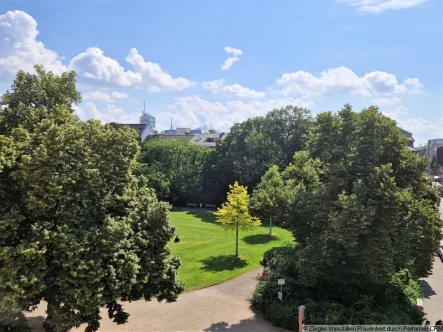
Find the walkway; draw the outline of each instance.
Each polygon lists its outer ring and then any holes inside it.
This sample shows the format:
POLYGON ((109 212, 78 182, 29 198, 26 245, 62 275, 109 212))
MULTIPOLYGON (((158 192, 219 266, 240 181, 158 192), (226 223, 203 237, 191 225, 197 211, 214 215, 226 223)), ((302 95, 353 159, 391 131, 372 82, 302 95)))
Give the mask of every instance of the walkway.
MULTIPOLYGON (((125 332, 172 332, 179 331, 183 332, 210 331, 284 332, 286 330, 275 327, 251 311, 249 300, 257 283, 255 278, 262 269, 258 269, 221 284, 179 295, 177 302, 171 303, 165 303, 138 301, 124 304, 125 309, 130 313, 129 322, 123 325, 112 323, 107 317, 106 309, 101 311, 102 318, 100 331, 110 332, 114 331, 125 332)), ((46 306, 40 305, 38 309, 27 315, 34 331, 44 331, 41 327, 46 306)), ((83 326, 72 331, 85 331, 83 326)))
MULTIPOLYGON (((422 287, 424 294, 424 303, 423 303, 426 320, 430 320, 431 324, 435 323, 438 319, 443 319, 443 263, 437 255, 434 260, 433 271, 429 277, 422 280, 422 287)), ((440 217, 443 217, 443 200, 441 200, 440 207, 440 217)))

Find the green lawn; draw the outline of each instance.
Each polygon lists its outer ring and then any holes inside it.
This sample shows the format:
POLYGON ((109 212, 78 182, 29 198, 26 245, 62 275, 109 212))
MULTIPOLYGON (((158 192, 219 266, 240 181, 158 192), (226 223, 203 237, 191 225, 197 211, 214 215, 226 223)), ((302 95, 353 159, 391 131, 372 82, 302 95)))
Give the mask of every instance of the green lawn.
POLYGON ((277 227, 272 228, 273 236, 268 236, 269 230, 268 226, 249 231, 239 232, 239 258, 235 258, 235 231, 224 231, 215 221, 214 214, 176 211, 171 213, 170 224, 176 226, 176 233, 182 240, 178 243, 171 241, 170 245, 173 254, 179 257, 183 263, 179 271, 179 277, 185 281, 187 291, 196 289, 219 283, 228 280, 259 267, 265 251, 273 247, 280 246, 293 240, 292 233, 277 227))

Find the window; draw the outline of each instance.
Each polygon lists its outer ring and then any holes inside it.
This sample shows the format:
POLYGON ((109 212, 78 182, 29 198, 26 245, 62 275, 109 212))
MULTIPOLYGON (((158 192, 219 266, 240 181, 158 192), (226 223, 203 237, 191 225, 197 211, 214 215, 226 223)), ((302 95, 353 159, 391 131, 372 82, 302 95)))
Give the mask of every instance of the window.
POLYGON ((195 138, 195 142, 197 142, 201 141, 201 138, 197 138, 196 140, 195 138))
POLYGON ((215 143, 216 142, 216 138, 211 137, 207 137, 209 138, 206 138, 205 142, 211 142, 215 143))

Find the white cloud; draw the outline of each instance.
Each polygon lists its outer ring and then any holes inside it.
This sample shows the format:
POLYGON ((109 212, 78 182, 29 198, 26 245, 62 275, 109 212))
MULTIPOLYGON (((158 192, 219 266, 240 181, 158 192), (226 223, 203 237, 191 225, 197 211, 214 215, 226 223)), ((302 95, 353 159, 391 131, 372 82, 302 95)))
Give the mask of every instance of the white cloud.
POLYGON ((369 96, 387 96, 391 94, 396 94, 408 92, 418 93, 423 87, 417 78, 409 78, 404 81, 403 84, 399 84, 395 75, 379 71, 368 73, 360 77, 347 67, 342 66, 324 71, 317 77, 308 72, 300 71, 283 74, 276 82, 282 87, 282 91, 276 91, 285 95, 296 94, 300 94, 308 96, 317 95, 321 95, 329 93, 348 93, 356 95, 369 96))
POLYGON ((226 131, 235 123, 246 120, 247 118, 264 115, 272 109, 291 105, 304 107, 312 109, 315 108, 315 104, 311 102, 306 102, 298 99, 288 98, 263 101, 252 101, 248 102, 238 101, 229 101, 224 103, 207 101, 197 96, 178 98, 175 102, 167 107, 164 112, 155 114, 159 129, 169 129, 172 116, 174 127, 185 127, 196 128, 204 125, 226 131))
POLYGON ((375 105, 380 106, 390 106, 395 105, 401 102, 401 101, 402 100, 397 97, 394 97, 390 98, 378 98, 372 99, 372 101, 375 105))
MULTIPOLYGON (((116 60, 104 55, 104 52, 100 48, 92 47, 81 53, 73 58, 70 63, 69 68, 76 71, 80 78, 87 79, 90 83, 107 84, 111 86, 117 86, 137 88, 142 88, 150 92, 158 92, 166 90, 180 91, 197 84, 181 77, 175 78, 163 71, 159 64, 147 61, 138 53, 137 49, 132 48, 125 59, 133 67, 134 71, 130 70, 125 70, 120 63, 116 60)), ((124 94, 119 94, 118 97, 114 96, 117 99, 124 94)))
POLYGON ((353 6, 358 6, 358 12, 372 14, 378 14, 390 10, 399 10, 406 9, 418 6, 423 4, 427 2, 427 0, 340 0, 343 2, 347 3, 353 6))
POLYGON ((126 71, 116 60, 105 56, 102 50, 96 47, 90 47, 84 52, 79 54, 72 59, 68 68, 76 71, 79 76, 86 78, 94 82, 107 83, 118 86, 129 87, 142 83, 142 77, 140 73, 130 71, 126 71))
POLYGON ((239 84, 229 85, 225 85, 225 82, 222 78, 221 80, 217 80, 205 82, 202 83, 202 88, 212 91, 213 94, 221 94, 234 96, 244 98, 248 98, 257 99, 265 97, 265 93, 256 91, 242 86, 239 84))
POLYGON ((94 92, 89 92, 84 94, 84 99, 87 100, 92 100, 101 101, 109 103, 114 103, 116 99, 117 100, 127 99, 128 97, 127 93, 113 92, 110 94, 105 92, 99 91, 92 91, 94 92))
POLYGON ((399 120, 399 125, 403 128, 413 133, 413 137, 415 138, 416 142, 427 142, 428 139, 435 138, 443 138, 443 118, 437 119, 436 121, 432 121, 422 118, 410 118, 400 121, 399 120))
POLYGON ((195 83, 188 80, 182 77, 174 78, 170 75, 162 70, 159 64, 147 61, 146 63, 143 58, 138 52, 136 48, 132 48, 129 53, 125 59, 129 63, 142 75, 143 79, 143 85, 148 91, 152 92, 156 92, 164 90, 169 90, 180 91, 190 87, 197 85, 195 83))
POLYGON ((407 78, 404 82, 403 84, 408 87, 409 87, 409 91, 412 93, 419 94, 423 92, 424 87, 420 82, 418 78, 407 78))
POLYGON ((112 104, 113 100, 109 94, 104 92, 98 91, 93 91, 95 92, 86 93, 84 96, 85 100, 94 100, 107 102, 112 104))
POLYGON ((405 116, 409 114, 408 110, 403 106, 399 106, 398 108, 392 111, 386 111, 388 112, 383 111, 382 113, 386 116, 391 118, 392 119, 397 121, 401 120, 403 116, 405 116))
POLYGON ((243 52, 239 49, 234 48, 227 46, 225 48, 225 52, 229 54, 230 54, 234 55, 228 58, 227 58, 221 68, 223 70, 228 70, 234 63, 239 61, 239 56, 243 54, 243 52))
POLYGON ((77 105, 73 105, 76 114, 83 120, 93 119, 101 121, 103 123, 113 122, 124 123, 138 123, 138 117, 136 116, 126 114, 123 109, 118 107, 114 104, 108 104, 103 108, 98 108, 93 102, 88 102, 79 106, 77 105))
POLYGON ((128 95, 126 93, 112 92, 112 97, 119 100, 123 99, 127 99, 128 97, 128 95))
POLYGON ((37 29, 37 23, 33 17, 22 11, 9 11, 5 14, 0 16, 0 77, 8 80, 15 75, 21 69, 28 72, 34 72, 33 66, 36 64, 41 64, 48 70, 50 70, 57 74, 63 73, 66 69, 57 53, 46 48, 42 42, 37 40, 39 32, 37 29))

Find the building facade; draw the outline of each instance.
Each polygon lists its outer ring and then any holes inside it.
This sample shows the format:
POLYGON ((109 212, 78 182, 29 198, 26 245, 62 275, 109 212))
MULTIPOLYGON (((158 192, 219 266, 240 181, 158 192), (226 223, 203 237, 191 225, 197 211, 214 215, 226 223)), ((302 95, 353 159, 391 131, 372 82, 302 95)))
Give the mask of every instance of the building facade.
POLYGON ((443 138, 438 138, 440 139, 434 139, 428 140, 427 151, 427 157, 430 159, 434 159, 432 158, 437 157, 437 151, 438 147, 443 146, 443 138))

